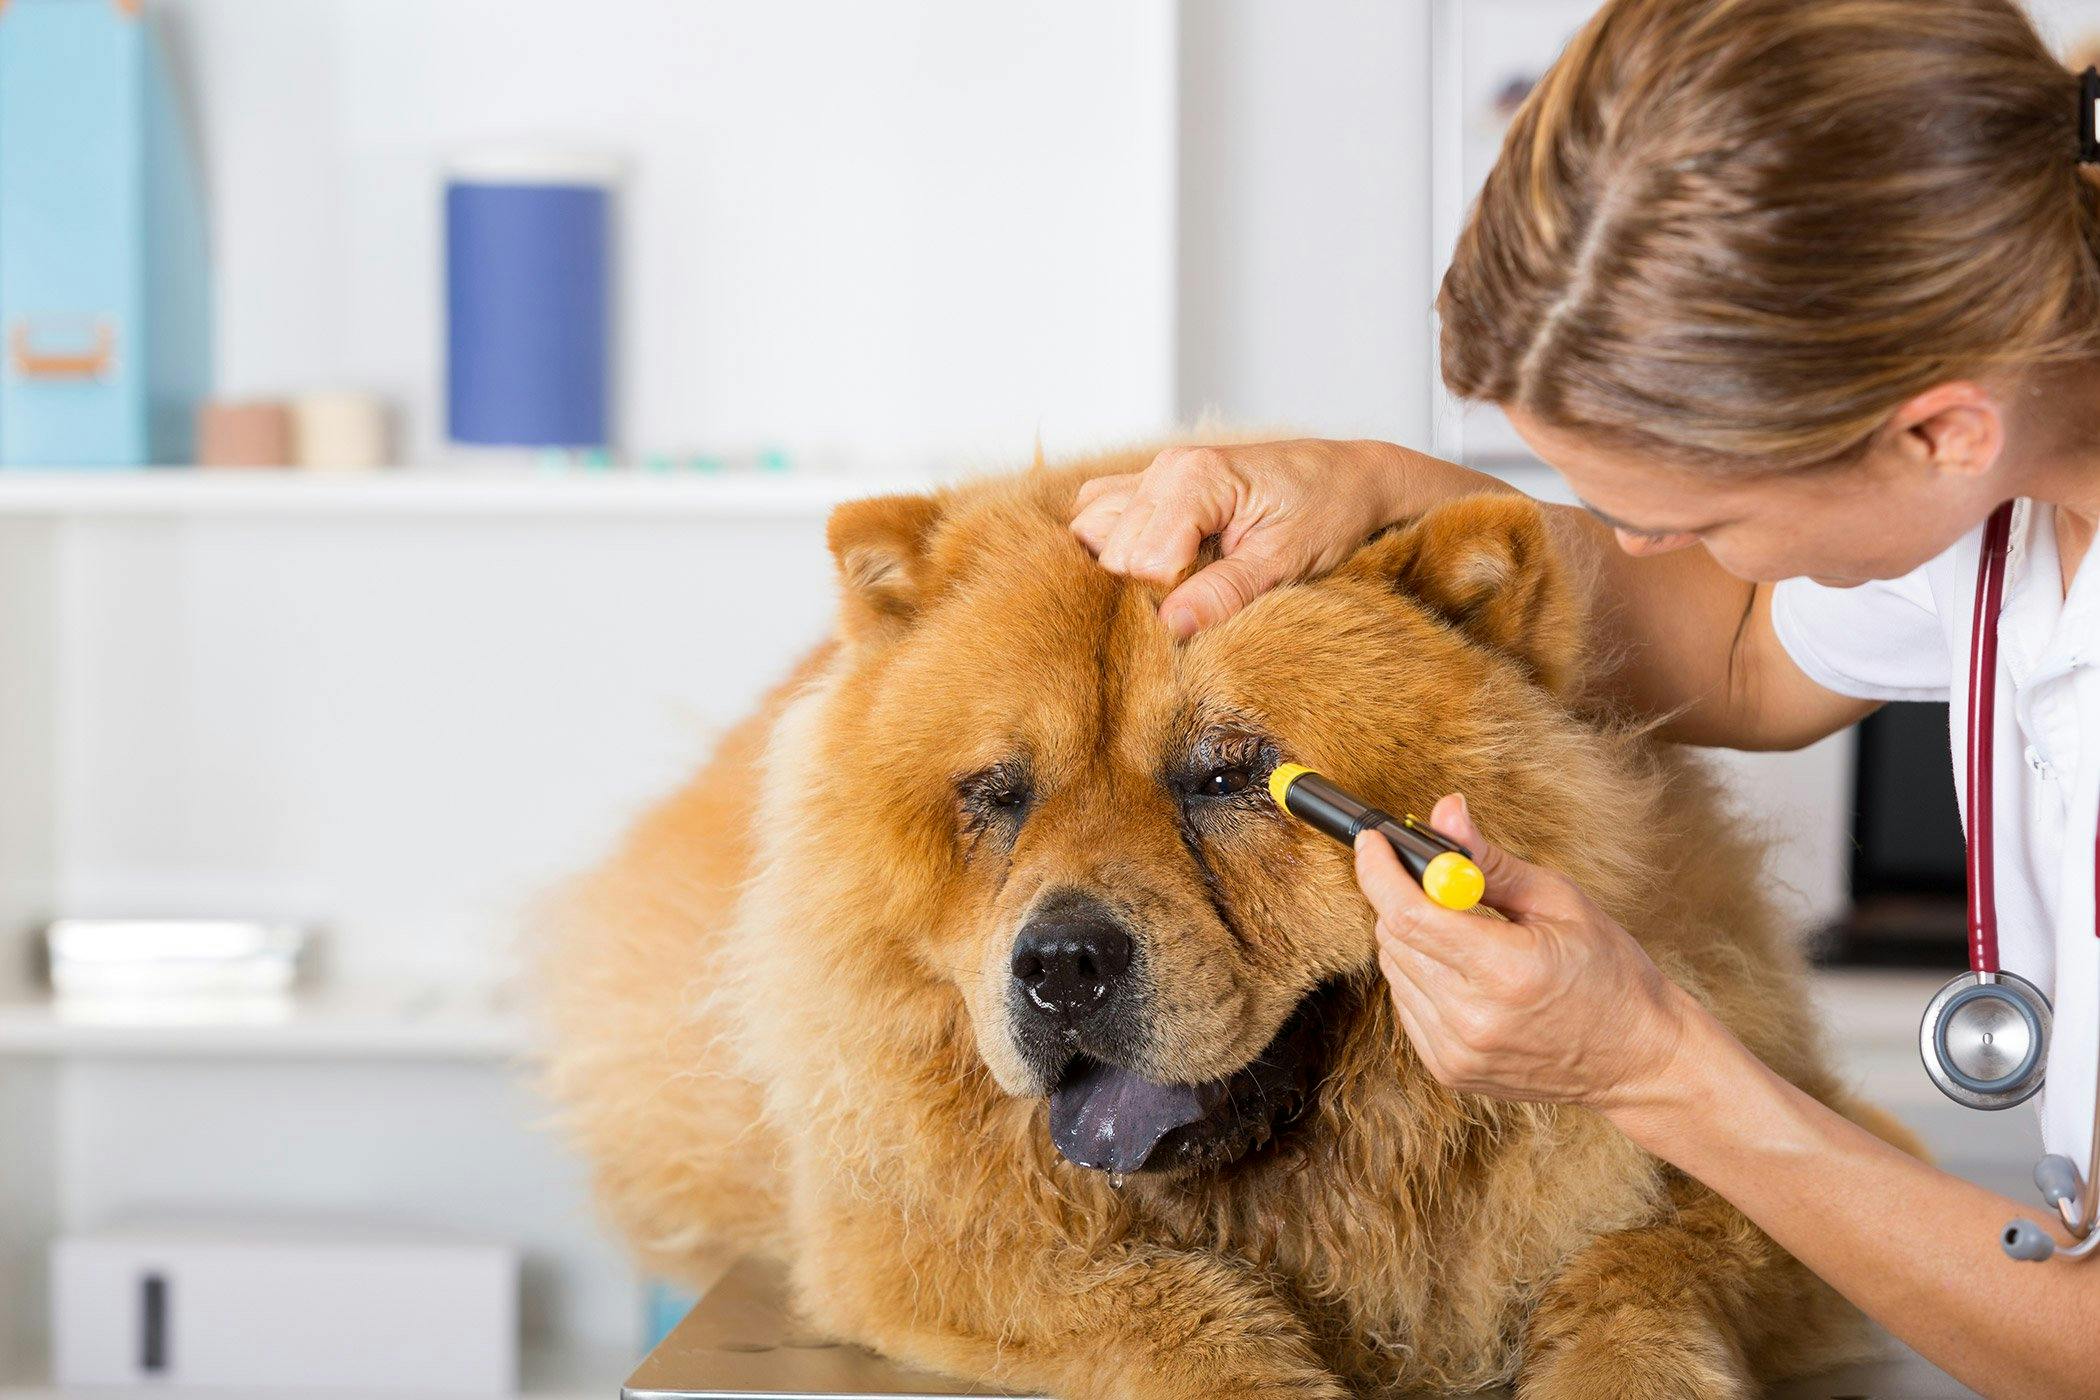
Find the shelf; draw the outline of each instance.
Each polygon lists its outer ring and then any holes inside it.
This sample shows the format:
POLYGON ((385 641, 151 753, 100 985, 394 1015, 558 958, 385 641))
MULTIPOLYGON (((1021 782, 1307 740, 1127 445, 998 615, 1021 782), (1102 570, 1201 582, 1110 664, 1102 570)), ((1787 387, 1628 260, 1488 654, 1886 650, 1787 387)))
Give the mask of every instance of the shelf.
MULTIPOLYGON (((766 519, 821 515, 842 501, 887 493, 926 491, 958 474, 877 469, 770 473, 752 469, 704 473, 661 474, 636 470, 541 472, 404 467, 366 473, 331 473, 277 469, 155 467, 132 469, 45 470, 0 468, 0 519, 96 517, 433 517, 649 519, 667 517, 766 519)), ((1573 498, 1555 473, 1533 464, 1499 468, 1495 474, 1540 499, 1569 503, 1573 498)))
POLYGON ((840 471, 768 473, 750 470, 668 475, 628 469, 600 472, 452 471, 430 468, 404 468, 360 474, 261 469, 166 468, 69 470, 0 469, 0 517, 240 516, 408 516, 650 519, 668 516, 752 518, 789 518, 824 513, 843 500, 898 491, 924 491, 937 483, 931 475, 873 471, 857 474, 840 471))
POLYGON ((59 1001, 46 996, 0 1001, 0 1057, 157 1057, 510 1061, 524 1053, 529 1041, 523 1019, 485 995, 417 988, 337 990, 288 998, 216 1003, 59 1001))
MULTIPOLYGON (((605 1400, 618 1394, 620 1385, 636 1364, 636 1357, 613 1351, 527 1346, 520 1357, 520 1400, 605 1400)), ((176 1393, 188 1400, 255 1400, 263 1393, 253 1389, 201 1388, 148 1385, 67 1390, 49 1381, 47 1363, 39 1362, 20 1376, 0 1376, 0 1400, 163 1400, 176 1393)), ((318 1391, 333 1400, 359 1400, 366 1392, 338 1389, 318 1391)), ((401 1400, 401 1392, 370 1393, 373 1400, 401 1400)))

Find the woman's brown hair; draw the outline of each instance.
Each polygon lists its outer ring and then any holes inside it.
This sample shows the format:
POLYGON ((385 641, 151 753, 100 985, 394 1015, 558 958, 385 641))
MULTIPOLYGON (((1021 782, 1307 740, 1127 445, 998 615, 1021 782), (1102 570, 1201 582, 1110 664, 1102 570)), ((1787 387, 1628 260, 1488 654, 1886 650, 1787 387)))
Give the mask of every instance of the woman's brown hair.
POLYGON ((2012 0, 1610 0, 1524 102, 1461 238, 1438 300, 1444 381, 1457 396, 1516 407, 1548 424, 1691 466, 1779 469, 1842 460, 1859 452, 1900 404, 1935 383, 2100 356, 2100 188, 2079 164, 2078 86, 2012 0))

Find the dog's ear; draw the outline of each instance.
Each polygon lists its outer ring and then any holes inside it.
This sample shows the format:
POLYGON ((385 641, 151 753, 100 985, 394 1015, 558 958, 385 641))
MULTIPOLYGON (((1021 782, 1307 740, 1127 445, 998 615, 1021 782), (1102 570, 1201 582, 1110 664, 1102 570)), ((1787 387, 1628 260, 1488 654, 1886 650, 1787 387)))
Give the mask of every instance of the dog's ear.
POLYGON ((842 621, 849 635, 860 636, 893 628, 909 620, 923 606, 931 592, 932 581, 928 545, 942 506, 933 496, 901 494, 845 502, 834 509, 828 520, 827 540, 838 570, 842 597, 842 621))
POLYGON ((1475 642, 1516 658, 1548 690, 1559 695, 1571 689, 1579 676, 1586 610, 1540 505, 1520 495, 1494 493, 1449 501, 1371 541, 1344 568, 1373 573, 1475 642))

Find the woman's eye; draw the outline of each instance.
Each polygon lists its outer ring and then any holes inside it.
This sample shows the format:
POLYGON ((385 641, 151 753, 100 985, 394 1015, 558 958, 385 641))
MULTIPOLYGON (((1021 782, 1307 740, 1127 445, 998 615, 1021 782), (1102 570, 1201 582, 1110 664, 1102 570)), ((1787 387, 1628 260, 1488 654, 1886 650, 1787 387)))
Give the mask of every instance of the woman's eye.
POLYGON ((1215 770, 1204 777, 1199 786, 1200 794, 1209 797, 1229 797, 1244 791, 1251 781, 1250 772, 1244 768, 1234 767, 1215 770))

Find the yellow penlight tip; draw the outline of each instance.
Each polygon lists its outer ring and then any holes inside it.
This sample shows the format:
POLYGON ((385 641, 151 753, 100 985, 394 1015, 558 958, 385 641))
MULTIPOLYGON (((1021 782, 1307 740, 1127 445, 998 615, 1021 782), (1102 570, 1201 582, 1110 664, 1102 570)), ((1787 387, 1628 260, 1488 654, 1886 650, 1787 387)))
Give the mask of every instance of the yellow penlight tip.
POLYGON ((1312 771, 1305 766, 1291 763, 1278 764, 1268 779, 1268 789, 1272 799, 1279 808, 1284 808, 1286 795, 1291 785, 1299 777, 1312 771))
POLYGON ((1424 868, 1421 883, 1424 890, 1434 902, 1446 908, 1462 912, 1474 908, 1484 895, 1484 874, 1473 861, 1460 853, 1447 851, 1432 858, 1424 868))

